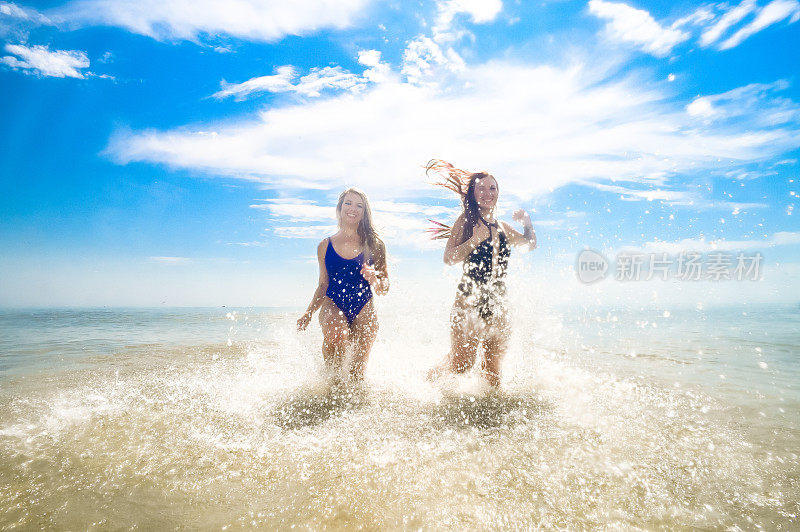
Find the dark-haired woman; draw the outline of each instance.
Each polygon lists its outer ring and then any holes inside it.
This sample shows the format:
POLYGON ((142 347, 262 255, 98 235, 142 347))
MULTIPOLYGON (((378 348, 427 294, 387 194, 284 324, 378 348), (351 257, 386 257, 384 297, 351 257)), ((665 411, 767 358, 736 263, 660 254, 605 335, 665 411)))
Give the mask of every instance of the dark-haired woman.
POLYGON ((319 279, 318 285, 308 309, 297 321, 298 330, 305 330, 316 310, 320 309, 319 319, 324 338, 322 349, 324 359, 328 367, 338 372, 342 367, 346 347, 351 344, 354 350, 348 374, 355 380, 363 379, 367 361, 378 330, 378 321, 372 299, 372 290, 379 294, 388 293, 389 284, 385 245, 374 229, 371 211, 366 195, 357 189, 349 188, 340 195, 336 209, 339 231, 332 236, 325 239, 318 245, 319 279))
POLYGON ((536 237, 529 215, 522 208, 513 213, 512 219, 524 225, 522 234, 509 224, 495 219, 494 212, 499 193, 497 179, 485 172, 471 173, 458 169, 443 161, 433 160, 427 166, 428 174, 437 174, 445 179, 439 184, 457 193, 461 198, 463 211, 451 227, 441 224, 434 230, 435 238, 448 238, 443 261, 449 265, 463 263, 463 275, 459 283, 451 315, 451 350, 446 361, 428 374, 433 378, 445 369, 461 374, 472 368, 481 349, 483 353, 481 364, 482 374, 489 384, 495 387, 500 385, 501 361, 507 349, 510 330, 506 299, 505 277, 512 246, 522 246, 528 250, 536 248, 536 237))

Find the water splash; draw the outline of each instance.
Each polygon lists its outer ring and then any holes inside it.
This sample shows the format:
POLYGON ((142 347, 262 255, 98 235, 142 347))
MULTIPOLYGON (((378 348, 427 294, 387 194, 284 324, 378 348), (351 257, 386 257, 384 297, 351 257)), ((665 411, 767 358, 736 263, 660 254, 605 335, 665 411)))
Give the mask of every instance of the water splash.
MULTIPOLYGON (((142 345, 85 362, 85 366, 32 378, 6 379, 0 393, 0 526, 30 528, 190 527, 421 528, 755 528, 795 527, 798 513, 797 406, 788 395, 780 403, 784 417, 760 416, 777 398, 736 405, 701 382, 680 378, 681 372, 700 371, 696 344, 679 349, 683 336, 653 338, 628 336, 643 329, 620 312, 589 315, 586 323, 602 324, 603 338, 582 334, 572 319, 544 306, 519 308, 501 392, 487 390, 479 376, 445 377, 431 385, 423 374, 448 349, 446 301, 430 304, 400 293, 379 308, 382 326, 363 386, 334 382, 322 370, 317 328, 298 336, 292 313, 221 314, 222 334, 211 345, 142 345), (640 356, 626 357, 632 342, 640 356)), ((721 343, 703 346, 709 370, 720 371, 721 343)), ((751 348, 754 364, 764 356, 751 348)), ((678 322, 679 312, 671 311, 670 323, 678 322)))

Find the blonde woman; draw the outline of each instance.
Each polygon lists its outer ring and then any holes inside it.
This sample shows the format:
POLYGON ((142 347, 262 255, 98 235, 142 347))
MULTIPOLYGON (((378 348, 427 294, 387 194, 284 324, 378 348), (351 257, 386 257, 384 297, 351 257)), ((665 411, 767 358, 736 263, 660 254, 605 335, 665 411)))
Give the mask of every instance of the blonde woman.
POLYGON ((498 181, 486 172, 473 173, 458 169, 443 161, 431 160, 427 167, 427 172, 437 174, 445 179, 438 184, 460 195, 463 210, 451 227, 434 221, 438 227, 432 230, 435 238, 447 239, 443 262, 450 265, 462 263, 464 272, 458 287, 451 314, 451 350, 446 361, 429 371, 429 378, 433 378, 446 369, 460 374, 472 368, 480 349, 484 355, 481 364, 483 376, 494 387, 500 386, 500 372, 502 359, 506 351, 510 330, 506 299, 505 277, 512 246, 521 246, 529 251, 536 247, 536 236, 528 213, 522 209, 515 211, 512 218, 523 225, 523 233, 518 232, 509 224, 495 218, 494 211, 499 195, 498 181))
POLYGON ((317 249, 319 268, 319 282, 308 309, 297 321, 298 330, 305 330, 316 310, 320 309, 319 320, 324 338, 322 350, 327 367, 339 371, 344 363, 345 348, 349 345, 353 345, 353 355, 349 369, 350 376, 357 381, 363 379, 367 361, 378 330, 378 321, 373 302, 373 292, 382 295, 389 291, 389 282, 385 246, 374 228, 369 203, 365 194, 354 188, 349 188, 340 195, 336 209, 339 231, 320 242, 317 249))

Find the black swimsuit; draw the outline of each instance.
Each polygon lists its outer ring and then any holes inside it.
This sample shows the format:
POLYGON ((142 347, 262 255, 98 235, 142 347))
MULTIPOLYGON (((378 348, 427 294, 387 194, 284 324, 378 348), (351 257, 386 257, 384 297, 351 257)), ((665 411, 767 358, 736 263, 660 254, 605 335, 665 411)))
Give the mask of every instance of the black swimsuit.
POLYGON ((491 241, 491 236, 479 244, 470 254, 464 262, 464 271, 461 281, 458 286, 458 292, 468 300, 476 309, 480 318, 487 322, 491 319, 495 311, 505 306, 505 298, 506 294, 505 277, 510 255, 510 250, 505 233, 498 231, 497 271, 492 276, 492 261, 493 247, 491 241))

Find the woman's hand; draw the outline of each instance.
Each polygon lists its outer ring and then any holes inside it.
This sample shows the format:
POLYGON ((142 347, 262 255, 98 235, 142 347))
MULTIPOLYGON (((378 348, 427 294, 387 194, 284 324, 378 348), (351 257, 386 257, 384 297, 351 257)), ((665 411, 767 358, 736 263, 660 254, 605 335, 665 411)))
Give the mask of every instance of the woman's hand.
POLYGON ((528 213, 523 209, 519 209, 513 213, 512 218, 515 221, 520 223, 524 226, 527 227, 532 225, 530 217, 528 213))
POLYGON ((361 274, 367 281, 372 287, 375 287, 379 281, 376 269, 364 262, 361 269, 361 274))
POLYGON ((512 218, 513 220, 522 224, 525 232, 521 235, 508 224, 507 229, 511 237, 511 241, 513 245, 526 245, 529 252, 537 247, 537 241, 536 236, 529 214, 523 209, 519 209, 513 213, 512 218))
POLYGON ((306 329, 312 318, 312 313, 308 311, 302 315, 297 321, 297 327, 298 331, 303 331, 306 329))
POLYGON ((474 227, 472 236, 470 239, 472 247, 476 247, 482 242, 490 238, 491 236, 491 232, 488 226, 482 222, 478 222, 478 224, 474 227))

